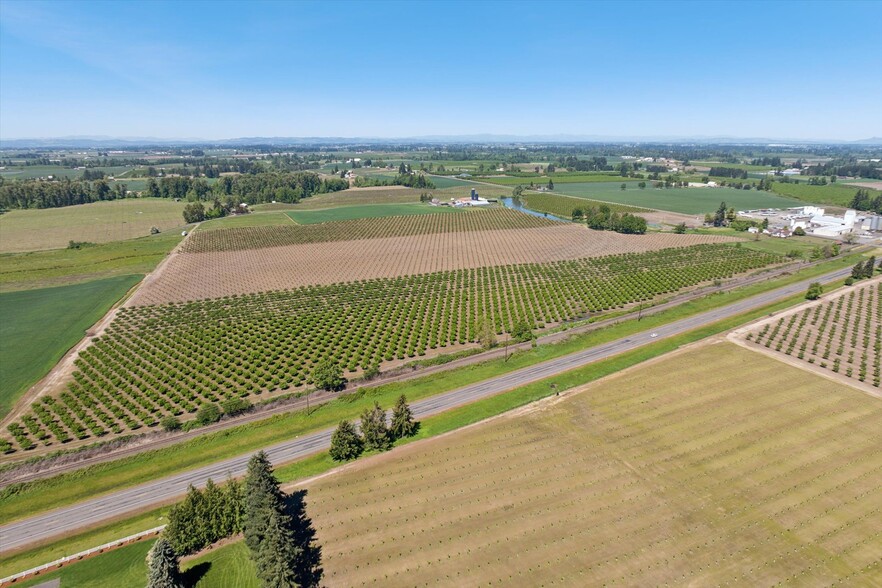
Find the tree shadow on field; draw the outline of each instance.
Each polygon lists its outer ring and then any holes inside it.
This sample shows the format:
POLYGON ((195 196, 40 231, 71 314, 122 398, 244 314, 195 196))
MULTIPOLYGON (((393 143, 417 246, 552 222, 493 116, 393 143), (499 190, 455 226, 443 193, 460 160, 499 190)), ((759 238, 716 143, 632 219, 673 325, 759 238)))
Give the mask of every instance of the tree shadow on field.
POLYGON ((207 574, 211 567, 211 562, 203 562, 192 567, 187 570, 182 572, 182 576, 183 586, 190 588, 195 587, 200 580, 207 574))
POLYGON ((302 489, 285 496, 285 511, 291 518, 292 529, 296 546, 302 550, 299 557, 300 563, 297 575, 297 584, 305 588, 311 588, 319 586, 323 572, 321 565, 321 547, 315 541, 316 532, 306 512, 306 505, 305 498, 308 490, 302 489))

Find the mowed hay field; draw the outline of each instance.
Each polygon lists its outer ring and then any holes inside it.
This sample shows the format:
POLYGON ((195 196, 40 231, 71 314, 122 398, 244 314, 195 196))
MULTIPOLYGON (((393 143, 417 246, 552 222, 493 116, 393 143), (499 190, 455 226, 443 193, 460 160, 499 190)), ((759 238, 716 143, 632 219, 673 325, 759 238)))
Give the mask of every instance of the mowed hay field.
POLYGON ((389 586, 690 585, 877 585, 882 581, 880 525, 882 460, 882 403, 862 393, 725 342, 689 350, 588 386, 580 393, 525 409, 448 436, 411 445, 353 464, 337 474, 306 484, 308 508, 319 532, 327 586, 389 586))
POLYGON ((735 239, 720 236, 659 234, 631 235, 592 231, 583 226, 559 223, 504 209, 482 211, 463 211, 456 214, 372 219, 298 227, 292 226, 193 235, 182 253, 175 253, 157 279, 143 286, 131 300, 132 305, 159 304, 307 286, 516 264, 549 262, 730 241, 735 239))
POLYGON ((70 241, 101 243, 130 239, 150 235, 150 230, 154 225, 163 232, 184 226, 182 213, 185 203, 164 199, 133 199, 99 202, 60 208, 42 209, 12 210, 0 216, 0 253, 32 251, 67 247, 70 241))

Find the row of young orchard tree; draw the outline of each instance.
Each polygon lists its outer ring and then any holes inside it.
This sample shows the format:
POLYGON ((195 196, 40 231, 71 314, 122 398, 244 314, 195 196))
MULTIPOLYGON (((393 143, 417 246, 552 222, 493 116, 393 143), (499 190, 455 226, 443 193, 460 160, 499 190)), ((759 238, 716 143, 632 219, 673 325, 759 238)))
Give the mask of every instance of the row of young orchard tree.
POLYGON ((221 539, 243 533, 257 572, 261 586, 277 588, 310 588, 319 586, 323 575, 321 547, 317 544, 311 519, 306 514, 305 489, 287 496, 281 489, 266 454, 261 451, 250 459, 244 484, 231 480, 221 489, 210 480, 202 492, 190 486, 185 500, 171 509, 168 524, 148 555, 148 588, 183 588, 185 584, 180 570, 179 557, 193 553, 221 539))

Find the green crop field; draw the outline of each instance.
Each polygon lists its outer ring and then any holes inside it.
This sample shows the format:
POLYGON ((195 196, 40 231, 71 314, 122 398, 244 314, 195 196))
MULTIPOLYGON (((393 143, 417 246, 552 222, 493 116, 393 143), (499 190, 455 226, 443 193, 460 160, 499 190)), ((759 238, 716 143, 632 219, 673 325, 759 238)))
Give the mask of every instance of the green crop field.
POLYGON ((18 449, 104 436, 155 426, 162 416, 193 414, 202 403, 261 394, 267 391, 304 390, 313 367, 323 357, 335 357, 347 374, 426 354, 430 350, 471 343, 478 338, 477 322, 484 316, 496 334, 511 333, 519 320, 538 328, 643 301, 712 280, 726 278, 780 261, 779 257, 721 243, 559 262, 485 268, 359 282, 358 288, 345 284, 239 296, 233 306, 228 298, 167 305, 123 308, 104 336, 80 353, 73 380, 59 397, 42 397, 11 432, 18 449))
POLYGON ((227 228, 256 227, 262 226, 291 225, 295 222, 288 216, 282 212, 254 212, 254 213, 243 215, 237 215, 206 221, 199 225, 198 231, 209 231, 227 228))
POLYGON ((572 218, 573 209, 580 209, 584 210, 588 207, 598 207, 604 205, 609 206, 612 211, 619 213, 628 212, 632 213, 647 212, 649 210, 637 207, 599 202, 577 197, 573 197, 557 194, 537 192, 525 192, 521 198, 527 208, 539 212, 543 212, 563 218, 572 218))
POLYGON ((691 229, 686 232, 708 235, 725 235, 744 239, 740 246, 784 256, 796 252, 801 256, 805 256, 817 248, 822 248, 831 244, 830 240, 818 237, 806 236, 801 237, 795 236, 785 239, 759 234, 753 234, 728 228, 719 228, 704 227, 696 229, 691 229))
POLYGON ((479 181, 506 186, 515 186, 519 185, 528 186, 532 183, 538 186, 545 186, 551 178, 555 185, 576 183, 580 184, 587 183, 603 183, 616 182, 617 188, 622 183, 638 183, 642 180, 631 178, 625 178, 612 172, 575 172, 571 173, 563 172, 550 175, 518 177, 514 176, 491 176, 474 178, 479 181))
MULTIPOLYGON (((776 193, 808 203, 826 204, 841 207, 847 207, 859 189, 867 189, 846 184, 834 183, 821 186, 814 186, 801 182, 800 184, 790 183, 774 182, 771 189, 776 193)), ((877 190, 869 189, 871 200, 881 193, 877 190)))
POLYGON ((707 167, 722 167, 742 170, 750 172, 762 172, 774 169, 772 166, 766 166, 746 164, 739 164, 725 163, 717 161, 690 161, 690 166, 707 167))
POLYGON ((722 200, 737 210, 765 208, 786 208, 800 206, 804 203, 763 191, 749 190, 738 190, 727 188, 681 188, 657 189, 650 187, 639 189, 636 184, 628 184, 626 190, 621 190, 621 182, 617 183, 596 183, 556 184, 555 193, 617 203, 626 205, 657 209, 693 215, 702 215, 714 212, 722 200))
POLYGON ((64 353, 84 336, 85 331, 107 312, 109 308, 140 280, 143 276, 119 276, 75 285, 25 291, 0 293, 0 403, 0 416, 5 415, 17 399, 58 361, 64 353))
POLYGON ((60 249, 22 253, 0 254, 0 291, 5 292, 86 282, 95 279, 115 276, 148 273, 182 240, 180 233, 168 232, 159 235, 74 249, 60 249))
POLYGON ((480 188, 480 186, 468 181, 452 177, 432 175, 430 178, 433 183, 438 189, 442 189, 454 187, 471 187, 480 188))
MULTIPOLYGON (((324 209, 336 207, 382 204, 418 204, 420 200, 420 194, 428 191, 395 186, 388 187, 356 188, 324 194, 317 194, 302 200, 294 205, 290 205, 289 209, 294 211, 305 210, 324 209)), ((257 205, 261 206, 273 206, 271 205, 257 205)))
POLYGON ((154 226, 163 231, 175 231, 184 225, 182 214, 184 203, 160 199, 133 199, 100 202, 59 208, 12 210, 0 216, 0 253, 30 251, 63 248, 71 241, 102 243, 125 240, 150 235, 150 229, 154 226))
POLYGON ((395 216, 433 214, 450 214, 462 212, 460 210, 448 207, 436 207, 426 204, 416 203, 414 204, 382 204, 338 207, 320 210, 300 210, 287 212, 288 216, 299 224, 312 224, 368 218, 377 218, 395 216))
MULTIPOLYGON (((877 450, 882 422, 882 404, 851 388, 727 343, 717 343, 688 350, 452 434, 404 446, 391 453, 367 458, 341 471, 305 484, 308 510, 323 550, 324 584, 330 587, 363 585, 406 586, 440 583, 495 585, 733 585, 876 585, 882 542, 874 516, 882 506, 875 475, 882 466, 882 454, 877 450), (732 374, 748 372, 752 378, 732 378, 732 374)), ((86 560, 43 577, 69 581, 111 577, 121 587, 143 585, 147 569, 143 562, 150 541, 86 560)), ((255 586, 249 552, 241 541, 215 549, 185 564, 198 587, 255 586)))

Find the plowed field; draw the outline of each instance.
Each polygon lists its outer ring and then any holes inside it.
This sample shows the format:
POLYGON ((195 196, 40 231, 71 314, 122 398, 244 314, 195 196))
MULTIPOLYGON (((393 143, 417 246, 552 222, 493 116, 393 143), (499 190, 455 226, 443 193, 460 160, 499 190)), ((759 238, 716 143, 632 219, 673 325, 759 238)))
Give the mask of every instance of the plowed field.
POLYGON ((882 469, 882 404, 850 388, 726 343, 686 352, 587 387, 583 392, 453 434, 358 462, 339 473, 308 484, 308 503, 323 549, 326 585, 340 586, 879 586, 881 549, 879 476, 882 469))
MULTIPOLYGON (((536 228, 432 233, 408 236, 323 242, 243 250, 236 250, 234 241, 229 251, 175 254, 157 279, 145 284, 131 300, 132 306, 222 297, 232 295, 386 277, 395 277, 443 271, 528 263, 539 263, 655 250, 706 243, 732 241, 730 237, 668 234, 630 235, 592 231, 582 226, 555 224, 536 228)), ((417 224, 426 217, 411 217, 417 224)), ((442 217, 462 217, 465 213, 442 217)), ((308 229, 313 227, 292 227, 296 229, 308 229)))

